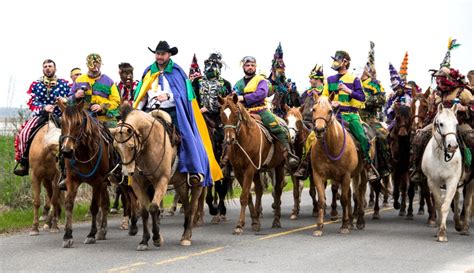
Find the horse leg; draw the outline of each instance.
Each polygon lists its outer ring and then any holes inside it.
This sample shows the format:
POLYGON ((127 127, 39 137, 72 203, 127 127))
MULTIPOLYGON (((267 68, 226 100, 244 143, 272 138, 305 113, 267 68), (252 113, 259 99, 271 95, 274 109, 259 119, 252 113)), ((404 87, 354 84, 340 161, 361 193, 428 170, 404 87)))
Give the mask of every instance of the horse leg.
POLYGON ((342 178, 340 183, 341 189, 341 200, 340 200, 343 211, 342 216, 342 225, 339 232, 342 234, 349 234, 350 232, 350 225, 352 224, 351 213, 351 205, 350 207, 351 200, 350 179, 351 181, 350 174, 346 173, 342 178))
POLYGON ((51 201, 53 194, 52 180, 44 178, 43 183, 44 188, 45 186, 46 192, 46 201, 45 205, 43 209, 43 214, 40 218, 40 222, 43 216, 46 216, 45 223, 42 229, 46 229, 51 228, 52 224, 52 220, 54 212, 49 213, 51 208, 51 205, 52 201, 51 201), (48 211, 46 215, 44 215, 46 205, 47 207, 48 205, 47 211, 48 211))
POLYGON ((103 182, 100 185, 100 200, 99 198, 101 208, 101 212, 102 212, 100 220, 101 221, 100 226, 97 237, 97 240, 104 240, 106 239, 107 227, 107 218, 109 211, 110 200, 107 188, 107 186, 106 182, 102 180, 99 181, 103 182))
POLYGON ((300 187, 301 189, 300 181, 293 175, 291 175, 291 179, 293 183, 293 195, 294 203, 292 211, 292 213, 290 216, 290 220, 296 220, 298 217, 300 209, 301 196, 300 187))
MULTIPOLYGON (((122 221, 119 227, 122 230, 128 230, 129 228, 129 221, 131 214, 131 209, 130 196, 128 193, 128 185, 119 185, 117 186, 121 188, 120 193, 121 198, 122 202, 123 213, 122 217, 122 221)), ((112 207, 111 212, 112 214, 113 209, 112 207)))
POLYGON ((470 221, 472 213, 473 204, 474 198, 474 182, 470 181, 469 185, 465 185, 466 191, 466 193, 464 197, 463 206, 464 213, 463 222, 463 226, 461 231, 461 235, 468 235, 470 234, 469 229, 470 225, 470 221))
POLYGON ((52 190, 51 203, 52 208, 52 212, 50 230, 51 233, 55 233, 59 232, 58 222, 58 218, 60 213, 61 208, 60 205, 60 196, 59 187, 56 182, 59 178, 59 174, 56 174, 52 181, 50 181, 52 190))
POLYGON ((389 203, 388 200, 389 196, 389 192, 390 176, 386 176, 382 179, 384 187, 385 186, 383 190, 383 197, 384 195, 383 202, 383 207, 389 207, 389 203))
POLYGON ((326 177, 321 177, 317 172, 316 174, 315 168, 311 168, 313 169, 313 182, 318 194, 318 209, 317 226, 315 230, 313 232, 313 236, 317 236, 318 237, 322 236, 323 229, 324 225, 324 207, 326 203, 325 190, 324 181, 326 181, 326 177))
POLYGON ((161 212, 159 208, 159 205, 163 199, 167 189, 169 182, 169 177, 162 175, 158 182, 154 184, 154 194, 153 199, 149 207, 149 211, 151 215, 152 221, 152 226, 153 238, 152 236, 154 246, 159 247, 163 245, 164 241, 163 237, 160 233, 159 224, 159 217, 161 212))
POLYGON ((205 199, 207 194, 207 190, 212 188, 204 187, 202 187, 201 191, 202 191, 198 198, 197 205, 196 214, 195 214, 193 223, 194 227, 201 226, 203 225, 204 221, 204 207, 205 199))
POLYGON ((375 199, 374 201, 375 195, 374 187, 375 186, 371 185, 376 183, 371 183, 369 186, 370 193, 369 196, 369 201, 368 206, 370 207, 374 207, 375 205, 375 199))
POLYGON ((228 192, 229 192, 232 181, 229 177, 224 177, 224 179, 218 184, 216 184, 216 188, 215 189, 218 195, 219 200, 218 207, 219 214, 218 217, 219 221, 224 222, 226 221, 226 212, 225 199, 228 192))
MULTIPOLYGON (((100 185, 95 185, 93 188, 92 194, 92 198, 89 211, 90 211, 92 218, 91 223, 91 227, 90 232, 87 236, 84 242, 84 244, 93 244, 96 242, 97 226, 97 216, 99 209, 99 205, 101 197, 101 190, 102 190, 100 185)), ((104 213, 103 210, 102 213, 104 213)))
POLYGON ((399 216, 406 216, 406 200, 407 196, 408 178, 408 173, 404 172, 405 173, 402 173, 400 178, 401 178, 400 188, 401 194, 401 203, 400 207, 399 216))
POLYGON ((317 217, 318 211, 318 202, 316 198, 316 190, 312 174, 310 174, 309 178, 310 186, 309 184, 310 190, 309 188, 309 193, 312 199, 313 208, 312 213, 312 217, 317 217))
POLYGON ((140 208, 141 215, 143 228, 143 232, 142 239, 137 248, 138 251, 143 251, 148 249, 148 242, 150 238, 150 234, 148 228, 148 220, 149 214, 148 209, 150 201, 146 191, 146 187, 141 182, 134 179, 134 181, 131 186, 133 190, 137 197, 140 208))
MULTIPOLYGON (((459 182, 454 179, 451 179, 451 181, 446 181, 446 191, 444 199, 442 202, 440 210, 440 223, 439 228, 438 237, 437 241, 442 242, 446 242, 448 241, 446 233, 446 221, 449 211, 451 203, 457 190, 457 183, 459 182)), ((441 197, 441 193, 437 193, 439 198, 441 197)), ((441 201, 443 199, 437 199, 441 201)))
POLYGON ((414 219, 413 212, 413 204, 415 193, 415 189, 416 185, 412 182, 409 182, 408 191, 408 205, 407 214, 405 219, 408 220, 412 220, 414 219))
MULTIPOLYGON (((233 234, 237 235, 241 235, 243 232, 243 228, 245 225, 245 212, 249 201, 250 189, 252 182, 252 178, 254 177, 253 170, 251 170, 251 171, 247 169, 245 173, 241 175, 235 175, 239 178, 239 182, 241 182, 242 190, 240 197, 240 202, 241 206, 239 219, 237 224, 234 230, 233 234)), ((234 171, 237 172, 237 170, 234 171)))
POLYGON ((423 194, 423 198, 425 199, 427 207, 428 212, 428 216, 427 225, 431 227, 436 227, 436 211, 434 203, 434 199, 431 193, 426 180, 424 180, 421 184, 423 194))
POLYGON ((399 198, 400 196, 400 177, 399 172, 398 170, 394 170, 396 171, 392 174, 393 190, 393 197, 394 201, 393 205, 394 209, 399 210, 400 208, 399 198))
POLYGON ((420 184, 418 184, 419 190, 419 209, 417 214, 420 215, 424 215, 425 197, 424 199, 423 186, 420 184))
MULTIPOLYGON (((45 221, 49 218, 49 214, 51 207, 51 196, 49 193, 45 201, 45 205, 44 203, 42 214, 39 219, 40 223, 41 221, 45 221)), ((47 183, 48 184, 51 181, 45 181, 45 188, 47 183)), ((49 226, 51 226, 50 224, 49 222, 49 226)))
POLYGON ((276 206, 274 213, 274 220, 272 224, 272 228, 281 228, 280 217, 281 219, 281 197, 283 188, 284 178, 284 166, 280 166, 275 169, 275 177, 274 175, 275 183, 274 189, 275 193, 275 198, 274 202, 276 206))
POLYGON ((181 241, 181 245, 186 246, 192 245, 191 244, 192 230, 192 226, 194 222, 194 217, 196 217, 196 215, 198 208, 198 202, 203 199, 200 198, 203 194, 203 187, 199 185, 200 186, 194 186, 190 188, 191 192, 191 200, 189 204, 189 214, 190 212, 189 219, 189 226, 187 230, 185 232, 185 236, 181 241))
POLYGON ((367 190, 367 179, 366 172, 362 171, 360 175, 360 178, 358 187, 358 191, 355 196, 356 197, 358 206, 356 208, 358 217, 357 222, 357 229, 361 230, 365 228, 365 221, 364 216, 365 212, 364 210, 366 203, 365 195, 367 190))
POLYGON ((214 202, 214 198, 213 193, 215 189, 217 192, 217 184, 221 184, 222 182, 222 180, 218 181, 213 183, 215 184, 208 187, 206 187, 206 199, 205 199, 207 206, 208 204, 209 213, 210 215, 215 216, 218 214, 218 209, 215 205, 214 202))
POLYGON ((32 177, 31 175, 33 192, 34 202, 33 201, 34 209, 33 207, 34 216, 32 228, 29 234, 32 236, 35 236, 39 234, 39 209, 41 202, 40 196, 41 192, 41 182, 40 180, 34 172, 32 172, 32 177))
POLYGON ((337 205, 337 200, 338 190, 339 186, 337 185, 335 181, 332 181, 331 188, 332 194, 331 211, 330 216, 332 221, 336 220, 338 218, 337 205))
POLYGON ((137 199, 134 193, 132 188, 128 185, 126 188, 125 194, 127 194, 128 198, 130 213, 130 225, 128 235, 132 236, 136 235, 138 233, 137 220, 138 222, 137 213, 137 199))
POLYGON ((77 194, 77 190, 79 185, 75 182, 72 181, 68 173, 67 181, 66 182, 68 190, 67 189, 67 194, 65 202, 66 218, 65 233, 63 237, 63 245, 62 243, 63 248, 68 248, 72 247, 74 242, 73 240, 72 231, 73 233, 72 226, 72 221, 74 202, 77 194))
POLYGON ((249 208, 251 216, 252 222, 252 230, 255 232, 259 232, 261 227, 260 220, 260 208, 262 204, 261 202, 263 193, 263 184, 261 183, 260 176, 257 172, 254 178, 254 187, 256 199, 255 204, 255 206, 253 206, 252 197, 250 193, 249 196, 249 208))
POLYGON ((379 199, 382 188, 381 182, 382 184, 383 182, 382 178, 374 183, 373 184, 373 190, 375 194, 375 198, 373 215, 371 219, 376 220, 380 219, 380 215, 379 211, 380 211, 379 203, 379 199))
POLYGON ((462 229, 462 224, 460 218, 460 211, 459 207, 460 195, 459 191, 456 190, 454 195, 453 204, 453 220, 455 224, 455 227, 456 231, 460 232, 462 229))

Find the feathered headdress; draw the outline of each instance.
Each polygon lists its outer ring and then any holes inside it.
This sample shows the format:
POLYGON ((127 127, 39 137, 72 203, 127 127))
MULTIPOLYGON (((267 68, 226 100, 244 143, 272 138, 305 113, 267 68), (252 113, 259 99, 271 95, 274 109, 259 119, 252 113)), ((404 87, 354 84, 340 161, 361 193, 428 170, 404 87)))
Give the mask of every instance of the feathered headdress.
POLYGON ((199 65, 197 61, 196 54, 194 54, 193 57, 188 76, 191 79, 202 77, 201 71, 199 67, 199 65))
POLYGON ((280 69, 284 70, 285 69, 285 65, 283 59, 283 52, 282 47, 280 42, 279 44, 276 50, 275 49, 274 57, 272 61, 272 71, 275 71, 276 69, 280 69))
POLYGON ((442 62, 440 65, 440 68, 445 67, 450 68, 450 56, 451 50, 460 46, 460 44, 456 43, 457 41, 456 39, 452 39, 451 36, 448 41, 448 49, 442 62))
POLYGON ((368 56, 368 60, 364 69, 369 75, 371 78, 376 79, 376 74, 374 53, 374 46, 375 46, 374 42, 370 41, 370 48, 368 56))
POLYGON ((407 82, 407 78, 408 72, 407 74, 408 64, 408 52, 406 52, 399 70, 400 78, 405 82, 407 82))

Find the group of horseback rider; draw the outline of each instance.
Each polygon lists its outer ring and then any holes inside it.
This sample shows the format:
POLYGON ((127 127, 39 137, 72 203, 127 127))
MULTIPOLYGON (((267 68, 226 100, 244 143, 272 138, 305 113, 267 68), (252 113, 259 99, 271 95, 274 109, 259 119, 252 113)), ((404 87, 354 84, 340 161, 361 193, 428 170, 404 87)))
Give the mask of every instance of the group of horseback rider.
MULTIPOLYGON (((189 179, 198 182, 211 182, 212 161, 206 157, 206 151, 201 138, 196 134, 197 128, 191 101, 197 99, 199 112, 203 116, 212 139, 214 154, 221 159, 221 165, 227 165, 223 129, 220 121, 218 97, 224 97, 235 92, 241 102, 250 113, 259 116, 263 124, 284 147, 284 154, 289 168, 299 167, 294 175, 302 180, 308 176, 310 143, 315 139, 314 132, 310 134, 301 160, 292 152, 288 132, 282 119, 270 110, 266 103, 267 97, 278 92, 282 88, 275 86, 282 77, 283 68, 281 44, 279 58, 274 63, 271 78, 256 73, 257 63, 255 57, 247 56, 241 60, 244 76, 232 88, 230 83, 221 76, 221 70, 224 64, 220 53, 212 53, 205 61, 204 73, 201 73, 194 55, 188 79, 185 73, 170 57, 178 53, 178 48, 169 46, 166 41, 160 41, 155 50, 150 49, 155 55, 155 61, 144 71, 141 82, 133 81, 133 67, 126 62, 119 65, 120 82, 116 83, 101 71, 102 60, 99 54, 91 54, 86 57, 88 71, 83 75, 78 67, 71 70, 72 85, 56 76, 56 64, 50 59, 43 61, 43 77, 32 83, 28 92, 31 97, 27 104, 34 115, 22 127, 15 140, 17 166, 13 173, 23 176, 28 174, 28 149, 36 131, 50 118, 57 121, 62 115, 55 101, 61 97, 67 98, 69 103, 86 102, 88 111, 107 128, 115 128, 120 117, 119 105, 128 104, 139 110, 151 111, 159 108, 169 114, 175 127, 181 136, 179 155, 179 171, 189 174, 189 179)), ((406 73, 401 77, 390 63, 390 68, 393 93, 387 100, 384 89, 376 77, 374 62, 374 45, 371 41, 368 61, 360 79, 349 73, 351 58, 347 52, 339 50, 334 54, 331 68, 338 73, 325 79, 322 66, 316 64, 309 76, 311 87, 302 93, 296 106, 300 105, 304 123, 307 128, 313 130, 312 110, 315 100, 314 94, 329 97, 338 116, 347 126, 358 143, 365 162, 369 181, 377 179, 390 173, 389 155, 387 141, 388 131, 381 122, 383 111, 387 116, 390 130, 393 124, 394 110, 402 104, 409 104, 413 90, 419 90, 415 82, 406 82, 406 73), (380 146, 376 167, 369 155, 369 142, 361 120, 366 121, 376 134, 380 146)), ((472 88, 458 70, 450 68, 450 47, 443 63, 432 75, 436 80, 437 87, 432 92, 432 104, 444 103, 445 108, 458 103, 459 132, 464 144, 463 155, 470 160, 470 152, 474 147, 474 133, 471 128, 473 121, 472 113, 474 102, 472 88)), ((416 133, 413 140, 412 163, 413 179, 420 179, 419 167, 423 149, 431 135, 431 122, 437 108, 433 106, 428 119, 424 119, 426 127, 416 133)), ((467 75, 472 82, 474 71, 467 75)))

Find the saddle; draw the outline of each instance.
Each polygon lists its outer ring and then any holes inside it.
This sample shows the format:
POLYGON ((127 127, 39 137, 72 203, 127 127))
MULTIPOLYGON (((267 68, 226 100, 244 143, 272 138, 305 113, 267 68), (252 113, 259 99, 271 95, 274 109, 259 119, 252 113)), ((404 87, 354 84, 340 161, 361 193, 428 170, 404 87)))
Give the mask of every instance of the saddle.
POLYGON ((150 112, 149 113, 149 114, 162 124, 170 138, 170 139, 172 146, 179 146, 179 145, 181 141, 181 136, 176 128, 172 123, 172 121, 171 117, 167 112, 160 110, 154 110, 150 112))

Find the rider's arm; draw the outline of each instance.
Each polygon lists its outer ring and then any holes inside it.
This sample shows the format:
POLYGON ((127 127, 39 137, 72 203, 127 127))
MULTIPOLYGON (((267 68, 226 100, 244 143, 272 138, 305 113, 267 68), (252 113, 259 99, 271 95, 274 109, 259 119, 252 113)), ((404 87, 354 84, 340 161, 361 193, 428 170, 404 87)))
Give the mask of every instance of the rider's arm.
POLYGON ((28 94, 30 94, 30 98, 28 102, 29 109, 36 115, 38 115, 41 111, 45 105, 43 96, 41 96, 37 89, 36 84, 37 86, 37 82, 33 82, 31 85, 29 91, 28 89, 28 94))
POLYGON ((365 100, 365 94, 363 91, 362 85, 359 79, 357 78, 356 78, 353 83, 353 87, 352 91, 350 95, 351 98, 361 102, 364 102, 365 100))
POLYGON ((266 81, 266 80, 261 80, 258 85, 256 90, 252 93, 244 94, 244 100, 247 105, 252 105, 260 103, 264 101, 267 96, 268 92, 268 85, 266 81))

